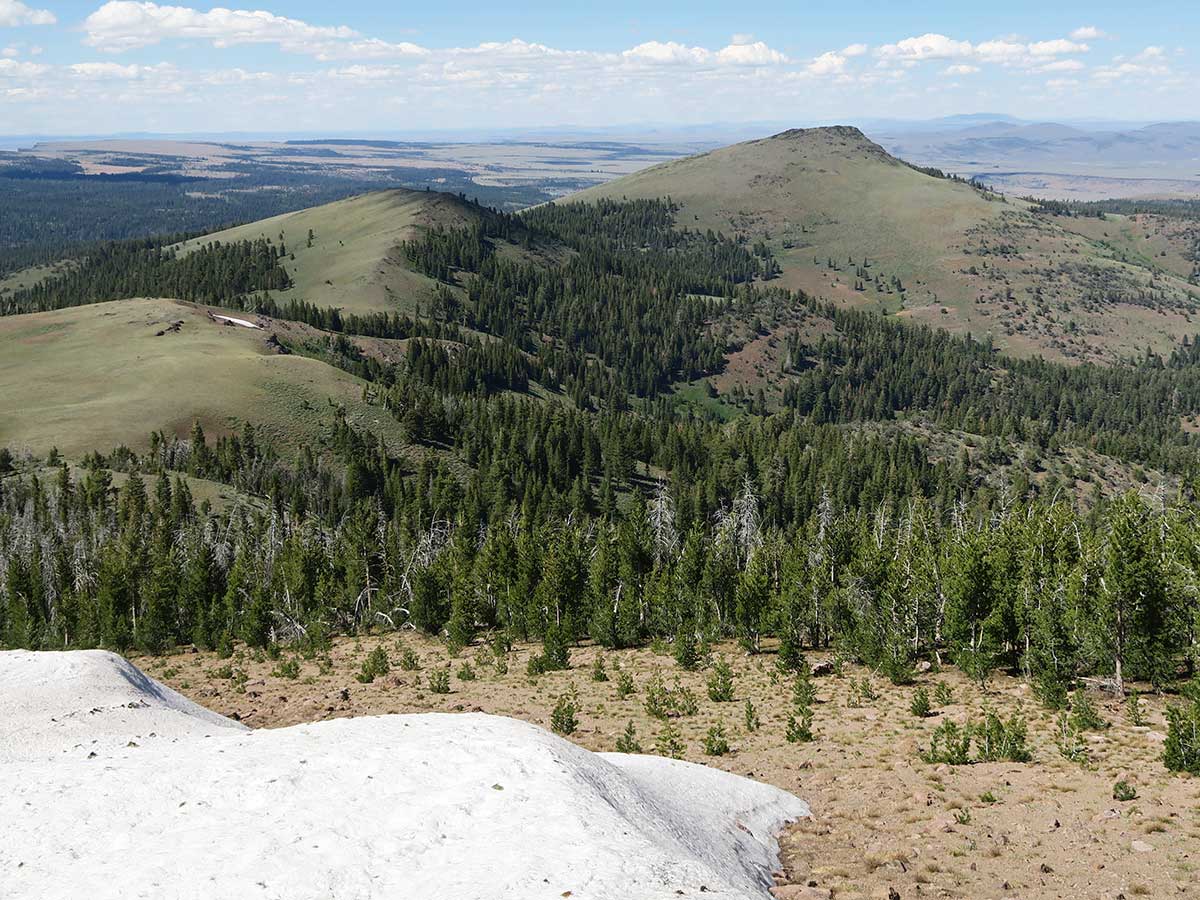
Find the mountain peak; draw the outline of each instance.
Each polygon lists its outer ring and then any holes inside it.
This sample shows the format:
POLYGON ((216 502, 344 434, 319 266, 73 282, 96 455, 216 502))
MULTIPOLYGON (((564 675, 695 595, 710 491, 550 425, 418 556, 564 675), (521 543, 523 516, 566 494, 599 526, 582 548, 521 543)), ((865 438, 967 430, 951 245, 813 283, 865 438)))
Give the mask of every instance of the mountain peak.
POLYGON ((872 143, 858 127, 846 125, 835 125, 806 128, 797 128, 789 129, 771 136, 770 140, 793 140, 823 138, 832 138, 858 140, 867 143, 872 143))
POLYGON ((840 154, 853 151, 886 161, 894 161, 884 148, 867 137, 858 127, 847 125, 835 125, 809 128, 796 128, 787 130, 771 136, 767 141, 802 145, 806 148, 817 149, 840 154))

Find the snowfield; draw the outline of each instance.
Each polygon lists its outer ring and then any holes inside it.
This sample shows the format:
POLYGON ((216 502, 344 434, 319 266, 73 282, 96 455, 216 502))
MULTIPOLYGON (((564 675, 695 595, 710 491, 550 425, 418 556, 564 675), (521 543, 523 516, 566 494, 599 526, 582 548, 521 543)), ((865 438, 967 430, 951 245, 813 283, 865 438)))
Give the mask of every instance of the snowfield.
POLYGON ((481 714, 398 715, 335 720, 257 732, 200 708, 113 654, 97 651, 42 653, 0 652, 0 895, 13 898, 389 898, 647 900, 687 897, 766 898, 778 849, 774 836, 786 821, 809 815, 808 805, 783 791, 711 768, 657 757, 591 753, 526 722, 481 714))
POLYGON ((229 324, 234 324, 242 327, 254 329, 259 329, 260 326, 247 320, 235 317, 214 314, 210 313, 210 317, 215 320, 229 324))

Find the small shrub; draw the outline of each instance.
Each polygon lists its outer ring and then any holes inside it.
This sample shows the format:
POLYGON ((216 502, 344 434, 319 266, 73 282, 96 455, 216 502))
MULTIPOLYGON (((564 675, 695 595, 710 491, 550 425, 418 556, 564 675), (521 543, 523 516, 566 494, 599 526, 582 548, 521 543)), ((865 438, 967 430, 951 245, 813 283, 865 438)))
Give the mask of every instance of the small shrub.
POLYGON ((924 762, 931 764, 964 765, 970 763, 971 732, 969 728, 961 728, 954 722, 948 720, 941 723, 932 734, 929 747, 919 754, 924 762))
POLYGON ((368 655, 364 661, 360 671, 356 677, 360 683, 372 683, 376 678, 387 674, 390 670, 390 663, 386 649, 381 645, 377 645, 368 655))
POLYGON ((671 693, 671 701, 675 712, 681 716, 691 716, 697 714, 699 708, 697 700, 693 692, 688 688, 677 683, 671 693))
POLYGON ((669 717, 670 709, 669 691, 665 686, 660 678, 656 676, 649 683, 646 688, 646 697, 644 703, 644 708, 647 714, 653 718, 665 720, 669 717))
POLYGON ((808 667, 806 658, 794 637, 789 631, 782 636, 776 659, 776 670, 783 674, 795 673, 808 667))
POLYGON ((750 733, 756 732, 760 726, 760 720, 756 710, 750 699, 747 699, 743 711, 743 717, 746 731, 750 733))
POLYGON ((1060 715, 1056 732, 1056 744, 1062 757, 1071 762, 1083 765, 1089 762, 1088 748, 1078 729, 1074 728, 1068 715, 1064 712, 1060 715))
POLYGON ((932 713, 932 709, 930 699, 927 691, 923 687, 917 689, 914 693, 910 708, 911 713, 918 718, 924 718, 929 717, 932 713))
POLYGON ((592 669, 591 677, 592 681, 600 683, 607 682, 609 678, 605 665, 603 656, 598 654, 595 658, 592 669))
POLYGON ((555 733, 566 736, 574 733, 578 726, 577 713, 578 709, 573 696, 568 693, 560 696, 551 714, 551 728, 555 733))
POLYGON ((686 749, 679 732, 674 725, 669 722, 662 727, 657 736, 655 743, 655 753, 674 759, 681 759, 686 749))
POLYGON ((1070 715, 1072 727, 1078 731, 1099 731, 1107 728, 1108 724, 1101 716, 1090 696, 1084 690, 1077 690, 1071 700, 1070 715))
POLYGON ((642 748, 637 736, 636 730, 633 721, 630 719, 624 731, 617 739, 616 748, 617 752, 633 754, 634 753, 642 753, 642 748))
POLYGON ((471 665, 469 661, 464 661, 462 665, 458 670, 456 674, 460 681, 475 681, 477 676, 475 670, 471 665))
POLYGON ((699 658, 694 630, 684 627, 677 632, 674 644, 674 657, 677 664, 686 671, 693 671, 697 666, 699 658))
POLYGON ((526 672, 529 677, 534 678, 543 674, 549 670, 548 664, 544 654, 537 654, 529 658, 526 668, 526 672))
POLYGON ((1169 706, 1166 712, 1168 727, 1167 739, 1164 744, 1163 762, 1168 770, 1196 775, 1200 773, 1200 702, 1193 701, 1189 707, 1169 706))
POLYGON ((1019 762, 1028 762, 1032 757, 1026 745, 1028 733, 1028 727, 1025 719, 1019 714, 1015 714, 1006 721, 994 712, 989 710, 985 714, 984 722, 973 727, 978 762, 994 762, 998 761, 1019 762))
POLYGON ((618 673, 617 686, 617 697, 622 700, 636 692, 636 686, 632 675, 624 671, 618 673))
POLYGON ((448 669, 442 668, 438 668, 430 671, 428 685, 431 693, 436 694, 446 694, 450 693, 450 674, 448 669))
POLYGON ((1139 727, 1144 726, 1146 722, 1144 708, 1141 703, 1139 694, 1135 691, 1131 691, 1127 700, 1127 710, 1130 724, 1135 727, 1139 727))
POLYGON ((553 671, 570 669, 570 652, 567 632, 562 626, 555 624, 548 627, 543 638, 543 647, 544 667, 542 671, 553 671))
POLYGON ((734 698, 733 670, 722 656, 715 664, 713 671, 707 682, 707 692, 711 701, 720 703, 731 702, 734 698))
POLYGON ((989 805, 997 803, 998 799, 991 791, 987 791, 980 796, 980 802, 989 805))
POLYGON ((502 657, 507 655, 512 650, 512 642, 508 634, 503 631, 498 631, 491 636, 490 645, 492 652, 495 657, 502 657))
POLYGON ((707 756, 722 756, 730 753, 730 747, 727 740, 724 728, 722 724, 716 724, 708 729, 704 739, 704 751, 707 756))
POLYGON ((806 743, 814 740, 814 734, 812 730, 812 712, 810 707, 797 707, 793 713, 789 713, 786 724, 785 738, 790 743, 806 743))
POLYGON ((1038 700, 1049 710, 1058 710, 1066 707, 1068 699, 1068 690, 1070 679, 1068 674, 1049 666, 1038 669, 1033 676, 1033 691, 1038 700))
POLYGON ((494 657, 493 666, 493 672, 498 676, 508 675, 509 667, 507 657, 503 656, 494 657))
POLYGON ((970 824, 972 817, 969 809, 963 809, 957 810, 954 814, 955 821, 960 825, 965 825, 970 824))
POLYGON ((875 685, 871 683, 871 679, 864 675, 854 687, 854 693, 858 698, 859 704, 866 703, 873 703, 881 697, 875 689, 875 685))
POLYGON ((1115 783, 1112 793, 1113 799, 1122 802, 1128 802, 1136 799, 1138 795, 1136 789, 1125 780, 1120 780, 1115 783))
POLYGON ((226 631, 219 637, 216 647, 216 653, 218 658, 223 659, 228 659, 233 655, 234 649, 232 637, 230 633, 226 631))
POLYGON ((293 657, 287 660, 282 661, 272 670, 271 674, 273 677, 284 678, 291 680, 298 679, 300 672, 300 662, 298 658, 293 657))
POLYGON ((404 647, 401 652, 398 665, 402 671, 419 671, 421 667, 420 661, 418 655, 409 647, 404 647))
POLYGON ((916 674, 913 662, 905 653, 897 656, 889 656, 884 659, 881 668, 882 673, 888 677, 892 684, 899 686, 912 684, 916 674))
POLYGON ((698 710, 698 703, 692 691, 677 681, 674 688, 666 688, 660 677, 655 676, 647 686, 644 708, 651 717, 663 720, 673 716, 694 716, 698 710))
POLYGON ((806 669, 797 674, 793 687, 793 704, 799 707, 811 707, 816 701, 816 690, 809 673, 806 669))
POLYGON ((944 682, 940 681, 935 684, 934 693, 934 701, 939 708, 944 707, 953 703, 953 692, 949 685, 944 682))

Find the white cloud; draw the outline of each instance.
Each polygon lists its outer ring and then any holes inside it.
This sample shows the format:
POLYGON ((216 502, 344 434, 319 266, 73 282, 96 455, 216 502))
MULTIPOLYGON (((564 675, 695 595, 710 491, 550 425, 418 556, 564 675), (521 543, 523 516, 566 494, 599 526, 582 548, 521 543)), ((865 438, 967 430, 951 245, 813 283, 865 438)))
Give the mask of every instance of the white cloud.
POLYGON ((312 51, 318 60, 325 61, 344 59, 369 59, 418 57, 428 55, 430 51, 413 43, 405 42, 393 43, 371 38, 346 42, 332 42, 315 44, 312 51))
POLYGON ((11 47, 0 48, 0 57, 12 59, 19 56, 19 50, 15 47, 11 47))
POLYGON ((0 27, 15 27, 29 25, 54 25, 57 21, 56 16, 48 10, 34 9, 27 6, 19 0, 0 0, 0 27))
MULTIPOLYGON (((929 33, 878 47, 875 52, 882 67, 900 66, 912 68, 923 62, 934 60, 963 60, 962 65, 978 70, 972 63, 998 65, 1036 71, 1061 56, 1086 53, 1091 49, 1086 43, 1062 38, 1031 42, 1013 37, 998 38, 973 44, 969 41, 954 39, 942 34, 929 33)), ((946 74, 970 74, 967 70, 958 71, 952 66, 942 71, 946 74)))
POLYGON ((944 70, 944 74, 958 76, 974 74, 982 70, 977 66, 966 64, 956 64, 948 67, 944 70))
POLYGON ((709 52, 700 47, 690 47, 674 42, 648 41, 622 52, 622 56, 631 60, 660 64, 698 63, 703 62, 709 52))
POLYGON ((49 71, 50 67, 45 65, 20 61, 9 58, 0 58, 0 78, 31 79, 40 77, 49 71))
POLYGON ((878 48, 877 55, 884 59, 919 61, 934 59, 944 59, 970 56, 973 52, 972 44, 967 41, 958 41, 941 34, 929 33, 916 37, 910 37, 892 44, 887 44, 878 48))
POLYGON ((73 64, 68 67, 69 71, 78 77, 90 80, 132 80, 166 74, 172 74, 176 72, 175 66, 165 62, 152 66, 134 65, 122 65, 110 62, 86 62, 73 64))
POLYGON ((1092 71, 1092 77, 1102 82, 1111 82, 1128 79, 1137 79, 1145 81, 1162 79, 1171 76, 1171 69, 1167 62, 1165 49, 1157 46, 1149 46, 1130 59, 1120 56, 1115 57, 1111 65, 1098 67, 1092 71))
POLYGON ((1070 72, 1083 70, 1086 66, 1080 60, 1068 59, 1066 60, 1057 60, 1037 67, 1037 71, 1041 73, 1070 72))
POLYGON ((840 54, 846 57, 854 57, 861 56, 867 53, 869 48, 866 44, 860 43, 855 43, 844 47, 840 54))
POLYGON ((1098 40, 1107 37, 1106 33, 1094 26, 1089 25, 1077 28, 1070 33, 1070 38, 1074 40, 1081 41, 1098 40))
POLYGON ((351 40, 359 35, 345 26, 315 26, 299 20, 281 17, 265 11, 232 10, 218 7, 205 13, 191 8, 128 0, 111 0, 89 15, 83 24, 87 44, 105 51, 118 52, 156 44, 165 39, 207 40, 217 47, 228 47, 242 44, 273 43, 288 51, 317 53, 330 42, 351 40))
POLYGON ((839 74, 844 71, 847 59, 844 55, 831 50, 815 58, 806 67, 806 71, 814 75, 822 76, 839 74))
POLYGON ((674 42, 649 41, 622 52, 622 57, 628 60, 648 63, 677 65, 681 64, 702 65, 716 64, 761 66, 787 63, 787 57, 763 42, 733 43, 715 52, 702 47, 688 46, 674 42))
POLYGON ((1028 52, 1035 57, 1046 57, 1089 52, 1090 48, 1088 44, 1062 39, 1057 39, 1030 43, 1028 47, 1028 52))
POLYGON ((742 44, 731 44, 718 51, 716 55, 717 61, 723 64, 760 66, 782 64, 787 62, 787 57, 782 53, 770 47, 763 42, 757 41, 752 43, 742 44))

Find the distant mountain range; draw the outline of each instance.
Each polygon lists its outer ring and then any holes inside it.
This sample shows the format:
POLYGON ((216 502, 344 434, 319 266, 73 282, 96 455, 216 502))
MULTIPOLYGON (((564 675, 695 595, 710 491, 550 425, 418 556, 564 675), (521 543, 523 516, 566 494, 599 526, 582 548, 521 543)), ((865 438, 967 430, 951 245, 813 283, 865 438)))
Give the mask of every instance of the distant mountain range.
POLYGON ((1177 122, 1152 124, 1023 122, 1006 116, 970 115, 922 123, 868 122, 863 131, 895 155, 913 163, 940 168, 948 172, 979 179, 1006 192, 1085 199, 1139 196, 1200 196, 1200 122, 1177 122))

